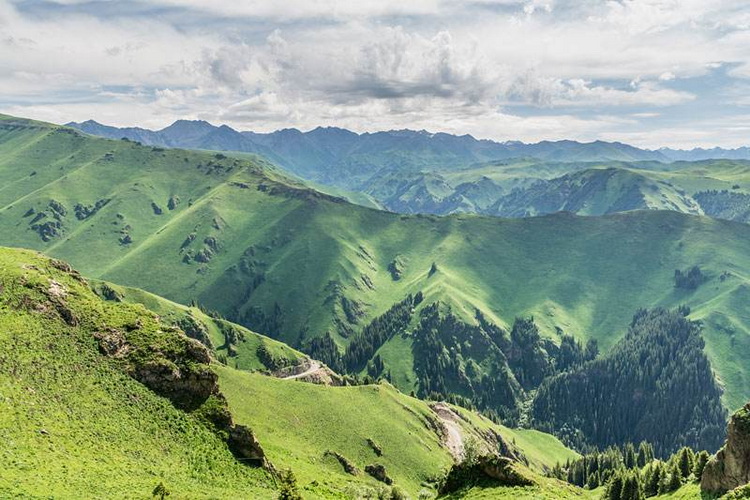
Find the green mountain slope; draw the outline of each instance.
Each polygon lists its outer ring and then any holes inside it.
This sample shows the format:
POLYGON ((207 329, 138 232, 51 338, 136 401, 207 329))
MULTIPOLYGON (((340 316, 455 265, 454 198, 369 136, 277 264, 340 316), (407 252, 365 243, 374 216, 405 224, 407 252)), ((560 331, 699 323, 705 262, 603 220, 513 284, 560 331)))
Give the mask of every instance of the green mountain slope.
POLYGON ((143 363, 143 355, 156 361, 172 352, 178 365, 189 359, 177 334, 162 330, 154 315, 142 307, 102 302, 76 276, 65 271, 66 267, 27 251, 0 249, 0 433, 4 444, 0 449, 0 496, 11 498, 25 497, 106 498, 147 497, 161 481, 179 498, 234 497, 274 498, 274 484, 264 471, 240 464, 229 451, 221 436, 195 412, 185 413, 126 374, 128 363, 143 363), (95 336, 124 330, 132 353, 108 358, 100 354, 95 336))
MULTIPOLYGON (((205 359, 196 363, 195 352, 206 352, 195 342, 163 323, 176 305, 152 295, 147 299, 160 308, 160 317, 141 306, 100 298, 93 289, 100 290, 102 283, 88 283, 65 264, 28 251, 2 248, 0 254, 0 433, 6 446, 1 447, 0 497, 145 498, 162 482, 175 498, 276 498, 278 485, 267 472, 238 460, 228 449, 225 431, 217 428, 230 417, 236 424, 249 425, 275 470, 293 469, 304 498, 370 497, 391 489, 364 472, 366 465, 381 464, 396 486, 414 498, 422 491, 434 497, 434 486, 453 461, 442 419, 425 402, 403 395, 387 384, 350 387, 319 386, 241 371, 215 363, 221 394, 214 392, 196 408, 186 406, 188 395, 203 394, 204 382, 211 379, 205 359), (357 474, 347 473, 334 453, 358 467, 357 474), (232 415, 221 413, 226 396, 232 415), (162 375, 165 365, 173 375, 162 375)), ((548 484, 540 475, 554 463, 579 457, 551 436, 534 431, 506 429, 464 409, 454 408, 460 439, 476 438, 486 452, 497 452, 501 443, 533 481, 548 484)))
MULTIPOLYGON (((71 261, 87 275, 148 290, 182 303, 197 302, 235 321, 299 347, 327 332, 343 348, 360 329, 409 294, 424 293, 423 307, 440 300, 466 321, 473 324, 477 308, 491 321, 508 329, 516 317, 533 315, 542 332, 554 338, 556 327, 583 340, 596 337, 604 351, 616 342, 637 307, 690 305, 697 319, 706 319, 707 352, 726 390, 725 403, 733 408, 749 397, 750 328, 742 305, 750 275, 750 228, 744 225, 662 211, 635 212, 598 218, 558 215, 518 220, 464 216, 447 217, 402 216, 358 207, 289 182, 257 160, 238 160, 214 154, 144 147, 130 142, 91 138, 65 128, 6 119, 0 127, 0 230, 5 244, 37 248, 71 261), (709 279, 694 291, 674 288, 673 271, 699 265, 709 279)), ((409 391, 415 384, 409 326, 401 335, 391 336, 381 350, 398 386, 409 391)))
POLYGON ((582 215, 602 215, 610 213, 641 209, 662 210, 672 210, 684 213, 699 214, 703 212, 697 202, 666 181, 655 181, 646 174, 619 168, 607 168, 605 169, 591 169, 573 173, 551 180, 537 182, 525 189, 518 190, 501 198, 484 213, 509 217, 527 216, 567 211, 582 215))

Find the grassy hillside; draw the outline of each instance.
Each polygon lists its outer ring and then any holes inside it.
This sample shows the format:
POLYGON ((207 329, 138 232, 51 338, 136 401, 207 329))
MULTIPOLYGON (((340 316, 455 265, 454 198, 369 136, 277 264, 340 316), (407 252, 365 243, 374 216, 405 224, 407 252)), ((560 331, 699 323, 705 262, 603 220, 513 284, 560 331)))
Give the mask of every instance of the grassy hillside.
MULTIPOLYGON (((415 498, 422 489, 430 493, 432 484, 452 463, 451 453, 442 445, 438 434, 441 424, 436 415, 425 402, 404 395, 388 384, 346 387, 319 386, 276 379, 225 368, 217 368, 220 376, 220 385, 238 422, 253 428, 272 462, 292 469, 311 496, 326 495, 331 489, 344 491, 351 496, 378 483, 362 471, 368 464, 383 464, 395 483, 415 498), (356 475, 347 474, 341 464, 327 451, 339 453, 360 470, 356 475), (368 439, 380 448, 382 455, 378 455, 368 439), (259 405, 258 401, 273 402, 259 405)), ((490 430, 497 433, 524 456, 537 475, 558 462, 576 458, 577 454, 566 448, 554 437, 537 431, 509 429, 495 424, 475 413, 453 407, 461 416, 460 431, 464 439, 474 438, 481 442, 490 430)))
MULTIPOLYGON (((620 337, 637 307, 690 305, 696 318, 706 318, 707 352, 726 390, 725 401, 731 408, 750 398, 750 333, 743 306, 750 273, 750 226, 669 212, 635 212, 598 218, 558 215, 518 220, 462 216, 447 217, 403 216, 362 208, 290 183, 258 160, 238 160, 215 154, 144 147, 131 142, 91 138, 65 128, 8 119, 0 123, 0 229, 4 244, 36 248, 71 261, 87 275, 145 289, 181 303, 197 302, 237 322, 296 346, 328 331, 342 347, 367 323, 410 293, 424 292, 426 305, 440 299, 469 322, 478 307, 492 322, 508 327, 516 316, 533 315, 544 332, 554 338, 555 326, 581 339, 597 338, 605 350, 620 337), (673 273, 698 264, 710 279, 694 291, 674 289, 673 273), (397 281, 388 268, 396 261, 400 270, 397 281)), ((383 356, 394 368, 394 381, 405 390, 414 386, 408 330, 382 346, 383 356)))
POLYGON ((83 283, 48 260, 28 251, 0 249, 0 416, 0 435, 4 444, 0 449, 0 497, 99 498, 149 497, 152 490, 162 481, 176 498, 240 497, 275 498, 274 485, 264 471, 242 465, 232 456, 222 438, 198 417, 182 411, 124 373, 121 360, 100 355, 95 338, 96 332, 132 329, 127 339, 147 349, 164 349, 174 333, 165 333, 153 315, 141 307, 102 302, 83 283))
MULTIPOLYGON (((171 363, 171 369, 198 370, 188 351, 198 345, 163 323, 176 306, 151 295, 147 301, 158 306, 160 317, 143 307, 99 298, 88 283, 66 265, 29 251, 1 248, 0 255, 0 433, 6 446, 1 448, 0 496, 119 498, 146 498, 159 483, 164 483, 173 498, 276 498, 276 484, 264 470, 241 464, 229 451, 222 434, 205 420, 211 398, 196 410, 182 410, 129 376, 134 367, 171 363), (119 331, 126 341, 116 352, 106 351, 119 331)), ((454 460, 443 442, 445 432, 437 414, 424 402, 405 396, 389 385, 330 387, 279 379, 215 364, 222 393, 228 400, 235 423, 249 425, 276 470, 293 469, 305 498, 347 498, 374 495, 391 489, 363 472, 367 464, 382 464, 396 485, 415 499, 420 492, 435 494, 433 485, 454 460), (346 474, 340 462, 326 451, 336 452, 359 468, 357 475, 346 474)), ((534 478, 555 461, 578 456, 552 437, 535 432, 505 429, 469 411, 456 408, 463 418, 460 434, 482 438, 490 429, 504 437, 515 454, 528 457, 534 478)), ((184 379, 196 380, 184 371, 184 379)))
POLYGON ((662 210, 672 210, 684 213, 700 214, 702 212, 697 202, 666 181, 657 181, 644 174, 621 168, 600 168, 571 173, 555 179, 537 182, 523 190, 517 191, 501 198, 485 212, 496 215, 517 217, 567 211, 582 215, 602 215, 610 213, 641 209, 662 210))

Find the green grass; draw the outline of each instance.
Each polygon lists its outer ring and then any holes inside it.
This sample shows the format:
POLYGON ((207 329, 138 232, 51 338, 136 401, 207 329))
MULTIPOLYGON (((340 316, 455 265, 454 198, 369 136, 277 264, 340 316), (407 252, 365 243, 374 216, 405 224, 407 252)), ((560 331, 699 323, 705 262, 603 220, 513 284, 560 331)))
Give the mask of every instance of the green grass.
MULTIPOLYGON (((145 498, 162 481, 172 493, 171 498, 275 498, 275 484, 264 471, 240 464, 229 452, 223 439, 198 414, 182 412, 126 374, 129 365, 168 357, 178 365, 193 369, 183 350, 193 342, 166 326, 171 315, 189 313, 209 322, 196 311, 139 290, 111 285, 126 301, 105 301, 92 291, 103 283, 89 283, 48 258, 30 251, 0 248, 0 437, 5 445, 0 450, 0 497, 145 498), (130 349, 124 357, 106 357, 100 353, 95 334, 104 331, 124 331, 130 349), (61 303, 76 320, 73 327, 58 310, 61 303)), ((389 385, 330 387, 272 378, 258 373, 237 370, 217 363, 214 367, 235 422, 250 426, 276 469, 293 469, 306 498, 360 498, 390 490, 362 472, 367 464, 382 463, 397 485, 415 497, 421 492, 434 492, 432 485, 454 461, 441 442, 439 420, 425 402, 404 395, 389 385), (355 477, 345 473, 338 461, 324 453, 329 450, 342 454, 362 471, 355 477), (371 438, 383 452, 379 458, 366 439, 371 438)), ((479 436, 492 427, 531 459, 530 467, 539 472, 557 456, 577 456, 554 439, 532 431, 519 431, 502 428, 466 410, 457 409, 464 417, 463 434, 479 436)))
MULTIPOLYGON (((578 217, 562 214, 529 219, 511 220, 464 215, 447 217, 403 216, 360 207, 319 194, 279 175, 278 171, 256 159, 217 159, 214 154, 152 148, 80 135, 62 127, 0 126, 0 232, 6 245, 35 248, 69 261, 89 276, 147 290, 183 304, 195 300, 235 321, 246 321, 251 306, 271 315, 277 303, 283 315, 276 338, 296 346, 305 339, 331 331, 342 346, 349 340, 337 333, 334 318, 344 319, 331 289, 337 282, 345 296, 362 304, 365 316, 351 326, 355 331, 410 293, 424 291, 427 303, 441 299, 469 322, 477 307, 498 324, 509 326, 515 317, 533 315, 544 333, 554 337, 555 326, 583 340, 596 337, 605 351, 619 339, 637 308, 688 304, 696 317, 706 318, 707 353, 726 390, 725 403, 732 409, 750 398, 750 330, 743 299, 750 275, 750 226, 662 211, 633 212, 603 217, 578 217), (62 222, 62 235, 45 242, 29 226, 28 210, 44 211, 52 199, 69 208, 62 222), (698 264, 712 279, 691 294, 673 289, 673 272, 698 264), (185 251, 202 252, 206 238, 216 238, 218 249, 207 263, 182 263, 185 251), (92 217, 81 221, 71 214, 76 203, 91 204, 102 199, 112 200, 92 217), (398 255, 407 263, 401 280, 393 281, 386 267, 398 255), (173 211, 165 208, 172 195, 181 199, 173 211), (734 340, 725 338, 722 324, 734 329, 734 340), (132 236, 132 244, 120 245, 123 230, 132 236), (150 203, 161 206, 164 213, 155 216, 150 203), (438 273, 427 276, 432 262, 438 264, 438 273), (718 280, 726 270, 732 278, 718 280)), ((405 392, 414 387, 409 338, 397 337, 395 346, 383 346, 396 382, 405 392)))
POLYGON ((436 417, 425 403, 403 395, 392 388, 382 385, 343 387, 331 387, 274 379, 260 375, 219 368, 221 388, 237 421, 252 427, 271 460, 279 467, 291 467, 300 482, 314 496, 360 487, 376 488, 380 484, 363 472, 366 465, 376 463, 383 464, 396 484, 415 496, 422 487, 421 483, 437 477, 452 463, 451 455, 441 445, 438 435, 430 426, 436 417), (340 453, 358 467, 361 472, 358 476, 347 475, 336 460, 323 454, 328 450, 340 453), (371 438, 383 449, 383 457, 378 457, 366 441, 371 438))
POLYGON ((699 484, 691 482, 682 486, 681 488, 673 492, 655 497, 654 498, 666 500, 690 500, 703 498, 701 492, 699 484))
POLYGON ((103 328, 119 328, 136 320, 141 324, 138 334, 130 337, 130 341, 168 348, 169 334, 160 331, 154 316, 141 307, 101 302, 82 282, 50 266, 49 261, 30 252, 0 249, 0 428, 0 462, 0 497, 107 498, 146 498, 159 482, 164 482, 175 498, 202 498, 235 497, 274 498, 273 485, 264 472, 238 463, 218 436, 198 419, 179 410, 124 373, 120 364, 99 354, 93 334, 103 328), (69 326, 56 315, 44 290, 51 286, 53 279, 66 291, 65 303, 79 319, 79 326, 69 326))
MULTIPOLYGON (((325 497, 341 491, 352 492, 376 488, 380 485, 364 473, 354 476, 345 473, 338 461, 324 455, 329 450, 341 454, 362 471, 367 464, 382 463, 397 485, 415 497, 422 490, 431 491, 430 482, 445 472, 452 462, 451 456, 441 443, 435 429, 435 415, 425 402, 404 395, 388 384, 347 387, 326 387, 269 378, 261 375, 219 367, 220 384, 236 420, 253 428, 271 460, 279 467, 290 467, 311 497, 325 497), (367 442, 368 437, 382 448, 383 455, 379 458, 367 442)), ((454 408, 464 419, 461 424, 464 439, 473 436, 478 439, 491 428, 529 459, 531 467, 539 474, 557 462, 579 457, 576 453, 566 448, 556 438, 536 431, 507 429, 464 409, 454 408)))

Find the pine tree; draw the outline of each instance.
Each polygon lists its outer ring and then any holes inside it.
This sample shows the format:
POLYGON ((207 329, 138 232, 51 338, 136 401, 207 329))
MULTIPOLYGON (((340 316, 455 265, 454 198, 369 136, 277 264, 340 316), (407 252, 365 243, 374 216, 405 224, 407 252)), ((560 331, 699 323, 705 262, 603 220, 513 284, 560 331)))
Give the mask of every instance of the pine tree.
POLYGON ((620 498, 620 500, 643 500, 643 493, 642 491, 638 473, 635 471, 629 471, 625 473, 620 498))
POLYGON ((693 470, 694 466, 694 452, 688 447, 684 447, 680 449, 677 455, 677 465, 679 469, 680 473, 682 479, 687 480, 693 470))
POLYGON ((671 468, 669 481, 667 485, 667 492, 672 492, 678 490, 682 485, 682 477, 681 472, 677 464, 673 464, 672 468, 671 468))
POLYGON ((635 449, 632 443, 627 443, 624 448, 623 454, 623 458, 625 465, 626 469, 633 469, 636 465, 636 456, 635 449))
POLYGON ((589 475, 587 485, 588 489, 595 489, 599 487, 600 483, 599 477, 599 473, 595 471, 595 473, 589 475))
POLYGON ((620 470, 615 471, 607 486, 604 498, 607 500, 621 500, 621 496, 624 484, 623 472, 620 468, 620 470))
POLYGON ((646 497, 656 496, 659 492, 660 485, 663 478, 663 465, 661 461, 657 461, 650 467, 648 477, 647 475, 644 487, 644 492, 646 497))
POLYGON ((708 461, 710 457, 706 450, 700 452, 696 455, 694 468, 693 470, 696 480, 700 481, 702 477, 703 472, 708 461))
POLYGON ((639 446, 638 450, 637 465, 640 469, 652 461, 654 457, 653 447, 649 442, 642 441, 639 446))

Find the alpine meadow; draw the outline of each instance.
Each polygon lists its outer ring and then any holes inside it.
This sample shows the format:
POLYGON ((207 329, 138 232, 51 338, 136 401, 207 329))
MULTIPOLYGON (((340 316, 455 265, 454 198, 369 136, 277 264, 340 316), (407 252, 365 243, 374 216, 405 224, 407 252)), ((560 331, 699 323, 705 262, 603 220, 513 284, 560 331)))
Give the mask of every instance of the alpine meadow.
POLYGON ((247 2, 170 0, 0 0, 0 497, 71 499, 577 499, 750 499, 750 137, 748 133, 750 7, 741 1, 615 0, 601 3, 560 0, 247 2))

